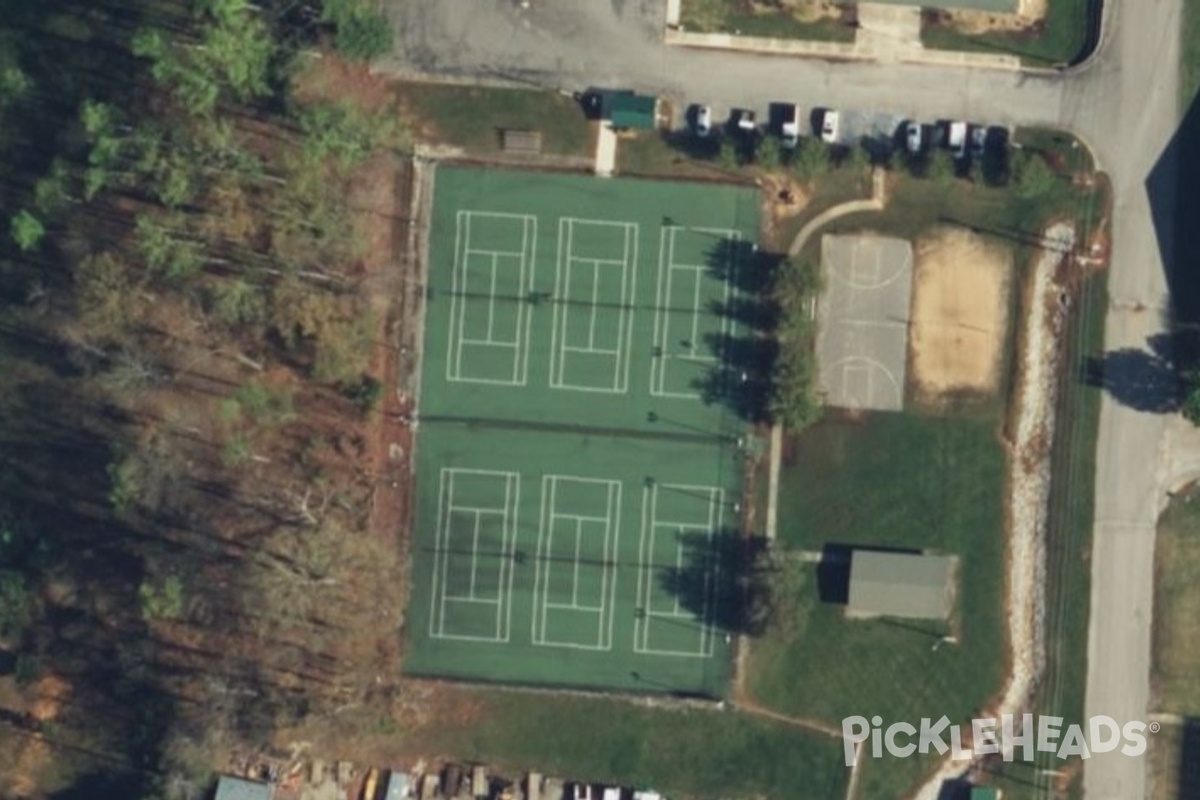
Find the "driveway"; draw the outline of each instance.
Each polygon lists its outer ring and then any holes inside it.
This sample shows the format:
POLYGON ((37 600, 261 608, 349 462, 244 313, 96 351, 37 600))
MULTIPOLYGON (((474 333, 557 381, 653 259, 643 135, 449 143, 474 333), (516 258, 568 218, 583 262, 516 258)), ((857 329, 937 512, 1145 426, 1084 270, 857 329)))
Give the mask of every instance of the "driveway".
MULTIPOLYGON (((765 109, 771 101, 794 101, 806 108, 827 106, 927 120, 962 118, 999 125, 1048 124, 1073 130, 1089 142, 1113 182, 1116 206, 1106 349, 1145 348, 1148 336, 1164 331, 1167 288, 1144 183, 1175 129, 1180 0, 1110 0, 1108 38, 1092 64, 1068 74, 1032 77, 1017 73, 861 63, 836 63, 667 47, 660 41, 666 3, 654 0, 529 0, 527 9, 514 0, 408 0, 392 3, 402 56, 389 67, 398 73, 433 73, 466 79, 504 80, 572 91, 592 86, 620 86, 663 95, 680 103, 705 102, 724 107, 747 106, 765 109)), ((1106 395, 1102 408, 1097 472, 1087 716, 1105 714, 1120 720, 1145 719, 1149 697, 1149 657, 1155 523, 1164 477, 1151 466, 1161 463, 1165 416, 1132 410, 1106 395)), ((1087 800, 1144 800, 1145 760, 1118 756, 1092 756, 1084 775, 1087 800)))

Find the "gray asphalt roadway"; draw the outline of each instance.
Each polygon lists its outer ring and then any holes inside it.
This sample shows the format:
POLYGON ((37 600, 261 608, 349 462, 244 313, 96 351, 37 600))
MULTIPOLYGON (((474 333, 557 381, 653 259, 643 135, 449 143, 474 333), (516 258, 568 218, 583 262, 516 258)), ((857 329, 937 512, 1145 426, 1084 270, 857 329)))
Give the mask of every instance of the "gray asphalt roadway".
MULTIPOLYGON (((924 121, 954 118, 1001 125, 1050 124, 1076 131, 1091 145, 1113 182, 1116 201, 1106 349, 1145 349, 1147 337, 1164 330, 1167 287, 1144 182, 1175 129, 1180 0, 1110 0, 1108 37, 1092 64, 1068 74, 1035 77, 1009 72, 817 61, 668 47, 661 42, 664 0, 532 0, 527 10, 512 0, 407 0, 393 9, 403 56, 392 66, 397 72, 435 73, 450 77, 514 81, 575 92, 591 86, 626 87, 671 98, 678 103, 706 102, 719 107, 748 106, 764 110, 769 102, 794 101, 807 108, 823 106, 894 113, 924 121)), ((1102 409, 1097 472, 1087 716, 1106 714, 1120 721, 1146 718, 1149 695, 1149 657, 1155 521, 1163 488, 1159 465, 1165 417, 1131 409, 1106 396, 1102 409)), ((1092 757, 1084 773, 1087 800, 1144 800, 1145 760, 1118 755, 1092 757)))

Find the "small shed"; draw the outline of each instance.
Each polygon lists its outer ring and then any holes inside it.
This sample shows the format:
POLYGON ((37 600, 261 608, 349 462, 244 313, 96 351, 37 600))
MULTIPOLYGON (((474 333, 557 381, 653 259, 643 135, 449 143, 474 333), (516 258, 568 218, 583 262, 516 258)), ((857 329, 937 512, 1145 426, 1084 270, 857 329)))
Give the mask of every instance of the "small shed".
POLYGON ((948 619, 953 603, 953 588, 956 559, 950 556, 855 550, 851 562, 847 615, 859 617, 887 616, 920 619, 948 619))
POLYGON ((972 787, 970 794, 970 800, 1001 800, 1000 790, 993 787, 972 787))
POLYGON ((271 800, 273 793, 273 788, 271 784, 230 776, 223 775, 218 778, 216 793, 214 800, 271 800))
POLYGON ((654 129, 656 122, 657 98, 650 96, 638 95, 629 91, 614 93, 610 101, 608 118, 615 129, 654 129))

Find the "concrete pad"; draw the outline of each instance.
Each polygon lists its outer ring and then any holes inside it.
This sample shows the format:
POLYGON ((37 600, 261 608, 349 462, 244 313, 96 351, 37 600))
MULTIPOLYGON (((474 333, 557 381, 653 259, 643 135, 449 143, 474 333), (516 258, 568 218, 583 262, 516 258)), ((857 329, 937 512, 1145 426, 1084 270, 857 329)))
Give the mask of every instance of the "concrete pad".
POLYGON ((869 54, 882 61, 898 61, 904 56, 921 50, 921 11, 919 7, 902 5, 888 5, 876 3, 860 3, 858 7, 859 27, 856 33, 855 48, 863 54, 869 54))
POLYGON ((604 177, 611 177, 615 169, 618 140, 617 135, 608 121, 604 121, 599 124, 595 155, 595 164, 594 169, 597 176, 604 177))
POLYGON ((845 236, 823 236, 821 262, 825 285, 818 303, 818 384, 828 406, 866 410, 899 410, 903 409, 913 265, 912 247, 907 240, 865 234, 845 236))

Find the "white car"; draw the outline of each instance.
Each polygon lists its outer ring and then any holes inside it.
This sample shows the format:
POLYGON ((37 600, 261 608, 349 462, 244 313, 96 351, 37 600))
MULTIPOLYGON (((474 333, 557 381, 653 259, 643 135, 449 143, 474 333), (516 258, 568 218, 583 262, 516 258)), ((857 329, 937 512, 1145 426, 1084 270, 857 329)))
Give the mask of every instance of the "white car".
POLYGON ((967 123, 963 122, 952 122, 948 125, 946 144, 951 151, 955 159, 961 159, 965 157, 967 149, 968 129, 967 123))
POLYGON ((984 126, 972 126, 970 132, 970 148, 972 156, 976 158, 981 158, 984 154, 986 146, 987 136, 987 128, 984 126))
POLYGON ((922 150, 923 142, 923 130, 921 124, 910 120, 906 125, 905 134, 907 150, 913 154, 917 154, 922 150))
POLYGON ((751 110, 745 109, 739 109, 734 112, 734 116, 736 128, 740 131, 749 133, 756 130, 757 126, 755 113, 751 110))
POLYGON ((839 133, 839 113, 835 110, 826 110, 823 115, 822 120, 822 126, 820 135, 822 140, 828 143, 836 143, 839 133))
POLYGON ((695 123, 695 132, 698 137, 706 137, 710 135, 712 124, 712 112, 710 107, 706 106, 701 106, 696 110, 695 123))

